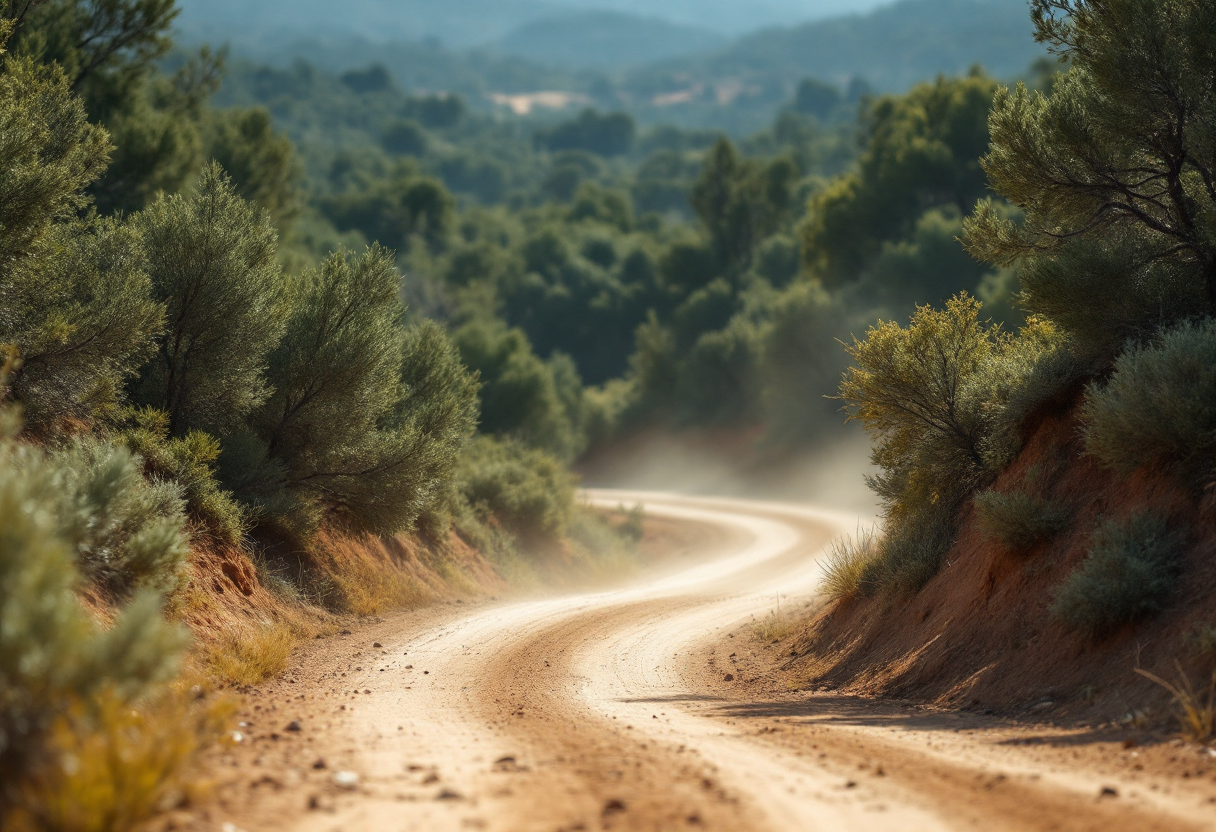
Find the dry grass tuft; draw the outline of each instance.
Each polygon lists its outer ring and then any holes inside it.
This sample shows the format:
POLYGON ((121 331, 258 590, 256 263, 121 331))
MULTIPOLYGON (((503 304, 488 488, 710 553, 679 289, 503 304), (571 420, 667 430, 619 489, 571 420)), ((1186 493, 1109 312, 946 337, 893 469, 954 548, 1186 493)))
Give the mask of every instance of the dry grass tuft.
POLYGON ((776 642, 785 638, 793 632, 795 623, 792 616, 785 612, 779 607, 769 612, 752 626, 752 632, 759 639, 766 642, 776 642))
POLYGON ((291 628, 279 623, 274 623, 261 627, 247 626, 226 631, 219 641, 210 648, 207 660, 208 669, 215 677, 228 682, 241 685, 254 685, 280 674, 285 670, 296 640, 291 628))
POLYGON ((1216 671, 1213 671, 1206 691, 1197 690, 1187 675, 1176 662, 1179 675, 1179 684, 1173 684, 1143 669, 1136 668, 1136 672, 1163 687, 1170 693, 1179 709, 1178 718, 1185 738, 1202 743, 1206 743, 1216 738, 1216 671))
POLYGON ((217 740, 234 709, 230 700, 212 697, 200 698, 183 683, 156 699, 133 706, 111 693, 77 705, 57 723, 51 735, 51 762, 34 773, 23 783, 17 808, 12 815, 0 819, 2 828, 17 832, 126 832, 159 812, 191 803, 203 796, 206 786, 188 777, 191 765, 201 751, 217 740))
POLYGON ((822 586, 824 592, 835 601, 853 596, 861 590, 867 568, 880 558, 880 537, 877 527, 872 526, 868 528, 860 527, 855 535, 838 538, 831 543, 823 565, 824 576, 822 586))

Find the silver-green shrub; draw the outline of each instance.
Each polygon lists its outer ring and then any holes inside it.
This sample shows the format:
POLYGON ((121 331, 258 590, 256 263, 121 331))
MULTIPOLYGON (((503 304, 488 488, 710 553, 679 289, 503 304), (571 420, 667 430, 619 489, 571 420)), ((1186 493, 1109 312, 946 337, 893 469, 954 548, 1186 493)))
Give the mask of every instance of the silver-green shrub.
POLYGON ((151 589, 140 590, 120 613, 113 627, 103 631, 82 607, 76 593, 81 577, 76 565, 84 553, 92 562, 125 563, 147 575, 179 559, 180 535, 161 522, 131 523, 132 517, 150 517, 155 500, 164 496, 154 487, 132 488, 129 470, 139 471, 129 453, 80 445, 56 457, 0 438, 0 805, 11 798, 22 777, 47 760, 46 735, 55 721, 104 690, 130 700, 171 675, 186 637, 183 629, 166 623, 161 614, 161 595, 151 589), (112 485, 121 493, 110 497, 101 492, 112 485), (69 495, 59 493, 81 476, 69 495))
POLYGON ((1054 536, 1067 526, 1070 516, 1068 509, 1039 496, 1020 491, 1005 493, 988 490, 977 495, 973 501, 980 527, 986 535, 1007 551, 1019 551, 1027 549, 1054 536))
POLYGON ((1170 526, 1166 518, 1150 512, 1143 512, 1133 516, 1128 522, 1102 521, 1094 532, 1088 556, 1056 591, 1051 607, 1052 614, 1071 629, 1089 636, 1100 635, 1114 627, 1160 612, 1179 579, 1179 555, 1185 543, 1184 531, 1170 526))
POLYGON ((1216 447, 1216 321, 1208 320, 1201 322, 1187 322, 1162 333, 1156 340, 1132 347, 1117 359, 1114 372, 1107 383, 1090 385, 1082 411, 1087 451, 1108 467, 1124 474, 1150 462, 1199 463, 1209 472, 1216 447))
POLYGON ((0 448, 0 465, 13 476, 20 476, 40 511, 46 513, 57 531, 57 537, 74 555, 76 567, 89 579, 120 591, 148 586, 163 591, 175 589, 188 552, 183 496, 177 484, 145 479, 142 460, 126 448, 86 435, 61 448, 47 451, 31 445, 14 443, 0 448))

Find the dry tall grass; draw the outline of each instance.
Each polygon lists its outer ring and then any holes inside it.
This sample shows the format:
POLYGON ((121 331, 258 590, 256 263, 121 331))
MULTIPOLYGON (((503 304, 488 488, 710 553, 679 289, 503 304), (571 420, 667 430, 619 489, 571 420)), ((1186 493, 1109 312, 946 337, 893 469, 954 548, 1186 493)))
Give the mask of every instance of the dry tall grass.
POLYGON ((1176 662, 1180 680, 1176 685, 1140 668, 1136 668, 1136 672, 1166 689, 1171 694, 1178 709, 1177 714, 1184 737, 1204 744, 1216 738, 1216 670, 1212 671, 1211 679, 1205 691, 1197 690, 1180 665, 1176 662))
POLYGON ((859 527, 855 536, 844 536, 831 542, 823 566, 824 576, 822 586, 824 592, 835 601, 849 597, 860 591, 867 568, 880 557, 880 537, 877 527, 859 527))
POLYGON ((216 678, 239 685, 254 685, 279 674, 285 670, 296 640, 292 630, 279 622, 265 625, 241 627, 228 630, 209 650, 206 659, 207 667, 216 678))

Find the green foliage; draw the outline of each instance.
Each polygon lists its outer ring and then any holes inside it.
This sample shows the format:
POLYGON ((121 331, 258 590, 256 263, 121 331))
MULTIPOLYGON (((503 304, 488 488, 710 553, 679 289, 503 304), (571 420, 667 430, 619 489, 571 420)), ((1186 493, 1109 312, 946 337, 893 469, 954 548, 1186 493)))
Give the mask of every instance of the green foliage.
POLYGON ((763 354, 760 364, 763 409, 770 437, 778 442, 791 443, 804 439, 829 421, 829 411, 835 409, 824 395, 844 370, 844 361, 834 337, 845 309, 817 284, 804 282, 793 285, 774 300, 768 311, 768 324, 762 335, 763 354))
POLYGON ((451 472, 462 445, 472 429, 476 412, 476 383, 459 366, 456 354, 439 328, 429 324, 407 331, 400 323, 404 311, 398 298, 399 276, 387 252, 374 246, 358 259, 335 255, 299 280, 291 292, 291 313, 284 338, 270 357, 269 379, 273 392, 251 421, 263 451, 232 477, 243 497, 273 511, 276 490, 280 505, 290 505, 289 516, 281 519, 290 529, 310 529, 323 515, 363 531, 384 534, 406 529, 432 501, 451 472), (278 486, 268 490, 267 477, 278 486))
POLYGON ((834 109, 844 102, 840 90, 835 86, 810 77, 801 81, 796 91, 792 109, 797 112, 819 118, 824 118, 830 115, 834 109))
POLYGON ((859 584, 863 591, 870 595, 892 590, 908 594, 916 593, 939 572, 949 550, 957 538, 958 522, 959 488, 953 492, 937 492, 938 502, 921 501, 903 506, 898 516, 888 515, 886 533, 877 544, 875 557, 865 561, 859 584))
POLYGON ((281 229, 300 213, 304 196, 300 184, 302 170, 289 138, 273 129, 270 113, 261 108, 221 110, 212 118, 209 151, 213 158, 232 180, 238 196, 268 212, 273 222, 281 229))
POLYGON ((545 452, 510 441, 499 441, 481 437, 471 443, 458 474, 458 487, 469 504, 520 538, 525 543, 559 539, 567 530, 574 501, 574 483, 572 477, 558 460, 545 452))
POLYGON ((89 202, 84 190, 106 169, 109 147, 106 131, 89 124, 81 101, 72 95, 69 80, 60 69, 39 67, 28 61, 6 57, 0 77, 0 155, 0 224, 5 232, 0 239, 0 269, 6 278, 47 233, 50 226, 74 218, 89 202))
POLYGON ((359 94, 389 92, 395 89, 396 85, 387 69, 382 64, 373 64, 365 69, 347 71, 341 77, 341 82, 352 91, 359 94))
POLYGON ((1018 299, 1021 306, 1052 321, 1071 337, 1076 353, 1102 363, 1112 361, 1128 341, 1150 339, 1155 332, 1187 318, 1206 305, 1200 284, 1193 280, 1193 272, 1179 262, 1158 259, 1153 261, 1141 238, 1131 234, 1108 240, 1079 240, 1055 251, 1038 254, 1020 266, 1021 292, 1018 299))
POLYGON ((583 111, 577 119, 560 124, 550 129, 537 131, 535 138, 537 144, 551 151, 574 150, 583 150, 606 157, 620 155, 629 151, 635 138, 636 128, 633 118, 623 113, 601 114, 589 109, 583 111))
POLYGON ((11 47, 16 54, 29 56, 44 64, 54 63, 62 67, 73 89, 78 90, 92 113, 104 118, 124 100, 153 69, 153 63, 169 51, 171 43, 168 33, 177 12, 175 0, 48 0, 40 3, 6 0, 0 11, 0 16, 16 19, 17 23, 11 47))
POLYGON ((802 231, 804 260, 812 273, 832 285, 841 285, 857 278, 883 242, 900 240, 913 226, 928 208, 953 208, 960 217, 986 192, 986 180, 977 160, 988 146, 987 114, 997 82, 978 73, 965 78, 938 78, 935 82, 919 84, 904 96, 882 96, 871 103, 863 115, 864 149, 855 171, 838 178, 812 198, 802 231))
POLYGON ((75 219, 89 201, 84 189, 101 174, 107 161, 108 143, 105 132, 88 124, 79 100, 73 96, 63 72, 55 68, 39 68, 24 60, 6 58, 0 77, 0 223, 0 295, 6 299, 0 314, 0 343, 17 348, 23 367, 12 381, 12 395, 24 405, 33 429, 44 431, 67 418, 88 419, 114 404, 127 377, 147 355, 152 337, 161 325, 162 308, 151 299, 138 236, 132 230, 108 221, 75 219))
POLYGON ((419 156, 425 153, 428 141, 425 131, 415 121, 403 119, 393 123, 384 131, 381 142, 386 151, 393 154, 409 156, 419 156))
POLYGON ((746 268, 754 250, 762 240, 780 229, 792 203, 792 183, 798 171, 790 161, 779 157, 765 164, 740 158, 730 141, 722 138, 709 152, 701 174, 691 190, 690 201, 710 237, 720 267, 729 270, 746 268))
POLYGON ((934 575, 953 540, 963 499, 993 474, 984 453, 993 433, 993 411, 1019 376, 1018 341, 979 320, 980 304, 964 294, 950 300, 943 311, 920 306, 906 329, 894 323, 881 323, 847 349, 856 364, 847 370, 839 391, 850 419, 859 419, 874 439, 872 458, 881 471, 869 481, 883 501, 887 527, 879 558, 868 567, 866 583, 879 587, 893 584, 914 591, 934 575))
MULTIPOLYGON (((1212 232, 1216 206, 1212 149, 1216 134, 1216 89, 1211 82, 1213 53, 1216 48, 1216 8, 1203 0, 1173 0, 1161 4, 1148 0, 1034 0, 1032 7, 1038 38, 1070 63, 1046 94, 1019 87, 998 91, 991 118, 992 148, 983 163, 995 189, 1026 213, 1021 224, 1003 218, 988 205, 981 205, 968 227, 968 242, 975 253, 1000 264, 1066 251, 1077 243, 1110 242, 1119 256, 1135 250, 1136 258, 1115 267, 1121 281, 1160 283, 1163 271, 1182 283, 1178 290, 1187 298, 1199 295, 1206 312, 1216 312, 1216 237, 1212 232)), ((1103 285, 1103 294, 1119 295, 1117 288, 1103 285)), ((1084 254, 1103 256, 1088 244, 1084 254)))
POLYGON ((428 177, 420 177, 407 169, 403 169, 394 176, 379 182, 362 182, 359 189, 328 198, 321 205, 322 211, 340 231, 357 230, 370 242, 377 242, 392 250, 408 251, 416 237, 433 250, 441 250, 446 244, 453 220, 454 201, 441 182, 428 177))
POLYGON ((168 590, 175 588, 188 551, 182 493, 176 484, 144 478, 142 461, 125 448, 94 437, 79 437, 64 447, 47 452, 23 444, 4 448, 4 464, 27 477, 38 504, 54 518, 60 540, 74 552, 79 569, 92 580, 118 590, 147 586, 168 590))
POLYGON ((1106 466, 1123 474, 1150 463, 1180 463, 1193 475, 1207 480, 1216 466, 1216 340, 1216 323, 1210 319, 1200 322, 1187 322, 1160 334, 1154 341, 1134 345, 1118 358, 1109 381, 1089 385, 1082 411, 1087 451, 1106 466))
POLYGON ((63 69, 74 92, 81 97, 92 121, 105 124, 116 145, 110 169, 90 189, 103 212, 140 209, 160 190, 174 191, 183 186, 196 171, 202 160, 201 126, 205 99, 216 89, 222 60, 205 48, 171 77, 159 71, 157 64, 171 49, 169 31, 178 11, 173 0, 48 0, 34 3, 12 0, 4 5, 18 21, 13 42, 14 52, 48 65, 54 63, 63 69))
POLYGON ((179 561, 184 546, 179 531, 171 534, 165 517, 138 525, 132 512, 147 509, 146 497, 155 487, 133 485, 139 467, 119 450, 80 445, 56 459, 4 439, 0 469, 0 783, 0 807, 13 798, 22 778, 56 763, 49 757, 49 734, 58 719, 103 692, 112 692, 128 702, 173 673, 177 654, 184 645, 184 632, 162 620, 158 595, 150 589, 139 594, 122 611, 113 627, 103 632, 81 606, 74 591, 79 577, 76 567, 84 548, 89 562, 133 556, 144 566, 179 561))
POLYGON ((509 328, 499 320, 474 320, 458 328, 452 335, 463 361, 482 380, 481 431, 512 438, 528 446, 542 449, 568 460, 579 450, 578 426, 572 422, 568 402, 563 402, 553 367, 536 356, 522 331, 509 328))
POLYGON ((231 182, 214 163, 202 173, 195 196, 163 196, 133 220, 144 237, 153 296, 167 306, 167 331, 159 340, 155 358, 144 370, 136 390, 139 400, 168 414, 170 436, 181 437, 193 428, 224 432, 233 429, 269 395, 265 374, 267 357, 282 335, 284 325, 283 280, 276 262, 276 234, 265 213, 256 210, 237 195, 231 182))
POLYGON ((25 406, 31 428, 43 431, 68 419, 87 419, 107 414, 121 401, 123 385, 150 355, 163 321, 163 306, 153 300, 139 236, 132 228, 104 219, 54 225, 33 248, 35 254, 16 266, 0 284, 9 303, 0 328, 0 340, 15 345, 23 358, 22 368, 13 381, 13 396, 25 406))
POLYGON ((1164 517, 1150 511, 1142 511, 1125 523, 1108 520, 1101 522, 1094 531, 1088 556, 1055 592, 1051 606, 1051 612, 1069 628, 1087 636, 1098 637, 1116 627, 1160 612, 1179 579, 1179 555, 1186 541, 1186 533, 1164 517))
POLYGON ((944 452, 965 481, 984 465, 980 451, 986 428, 981 381, 990 362, 1008 348, 1010 338, 997 328, 986 328, 979 318, 980 304, 963 294, 950 300, 943 311, 920 306, 906 329, 893 322, 881 322, 868 332, 864 341, 856 340, 847 350, 856 364, 846 372, 839 394, 851 419, 859 419, 876 440, 875 461, 888 471, 900 470, 923 451, 944 452))
POLYGON ((973 501, 979 523, 985 534, 1007 551, 1014 552, 1024 551, 1054 536, 1065 529, 1070 519, 1070 513, 1067 508, 1043 497, 1024 491, 1014 491, 1003 493, 990 490, 978 494, 973 501))
POLYGON ((221 452, 220 444, 215 438, 201 431, 192 430, 183 437, 173 438, 169 435, 167 414, 150 408, 128 410, 124 415, 123 424, 116 437, 143 461, 145 476, 157 481, 171 482, 180 487, 188 512, 206 533, 225 543, 236 544, 240 542, 248 522, 247 511, 230 493, 220 487, 216 474, 216 463, 221 452))

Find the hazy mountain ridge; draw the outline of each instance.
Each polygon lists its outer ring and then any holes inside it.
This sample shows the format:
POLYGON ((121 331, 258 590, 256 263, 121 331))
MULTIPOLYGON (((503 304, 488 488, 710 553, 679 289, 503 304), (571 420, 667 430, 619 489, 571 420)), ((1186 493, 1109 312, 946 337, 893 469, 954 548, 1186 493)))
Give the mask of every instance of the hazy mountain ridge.
POLYGON ((727 47, 731 41, 712 29, 677 24, 658 17, 643 17, 623 12, 591 10, 538 20, 525 24, 490 46, 496 52, 546 64, 575 68, 596 68, 609 70, 713 51, 727 47))
POLYGON ((998 77, 1009 77, 1024 70, 1044 50, 1034 42, 1024 0, 903 0, 871 12, 828 19, 788 28, 772 28, 743 37, 719 53, 642 68, 632 74, 635 83, 654 83, 660 77, 734 78, 759 82, 775 78, 796 79, 809 76, 842 84, 858 76, 878 90, 899 90, 938 74, 960 74, 976 63, 998 77))
POLYGON ((280 44, 295 39, 346 39, 356 35, 376 41, 419 41, 433 37, 456 48, 483 46, 510 36, 515 30, 538 22, 593 11, 627 14, 640 19, 661 19, 677 26, 692 26, 732 37, 767 26, 786 25, 881 4, 884 0, 760 0, 743 5, 733 0, 446 0, 442 4, 429 0, 350 0, 340 5, 320 0, 265 0, 254 5, 236 0, 181 0, 180 30, 187 40, 232 41, 246 45, 280 44))
MULTIPOLYGON (((570 93, 569 100, 607 110, 627 110, 643 123, 672 123, 690 127, 711 127, 742 136, 768 122, 777 108, 790 101, 801 79, 815 77, 843 88, 851 83, 880 92, 899 91, 938 74, 957 75, 977 63, 999 78, 1015 78, 1044 52, 1032 39, 1024 0, 903 0, 863 14, 848 15, 791 27, 772 27, 735 40, 719 40, 712 32, 619 13, 565 11, 500 36, 493 46, 459 49, 426 39, 392 39, 388 28, 377 38, 331 32, 325 37, 233 42, 237 55, 281 67, 302 60, 333 73, 383 63, 403 90, 458 92, 475 108, 489 108, 504 97, 547 91, 570 93)), ((556 6, 554 1, 502 0, 499 10, 556 6)), ((482 0, 452 0, 444 6, 452 16, 474 7, 482 0)), ((355 0, 357 7, 383 7, 381 0, 355 0)), ((314 0, 301 0, 314 9, 314 0)))

